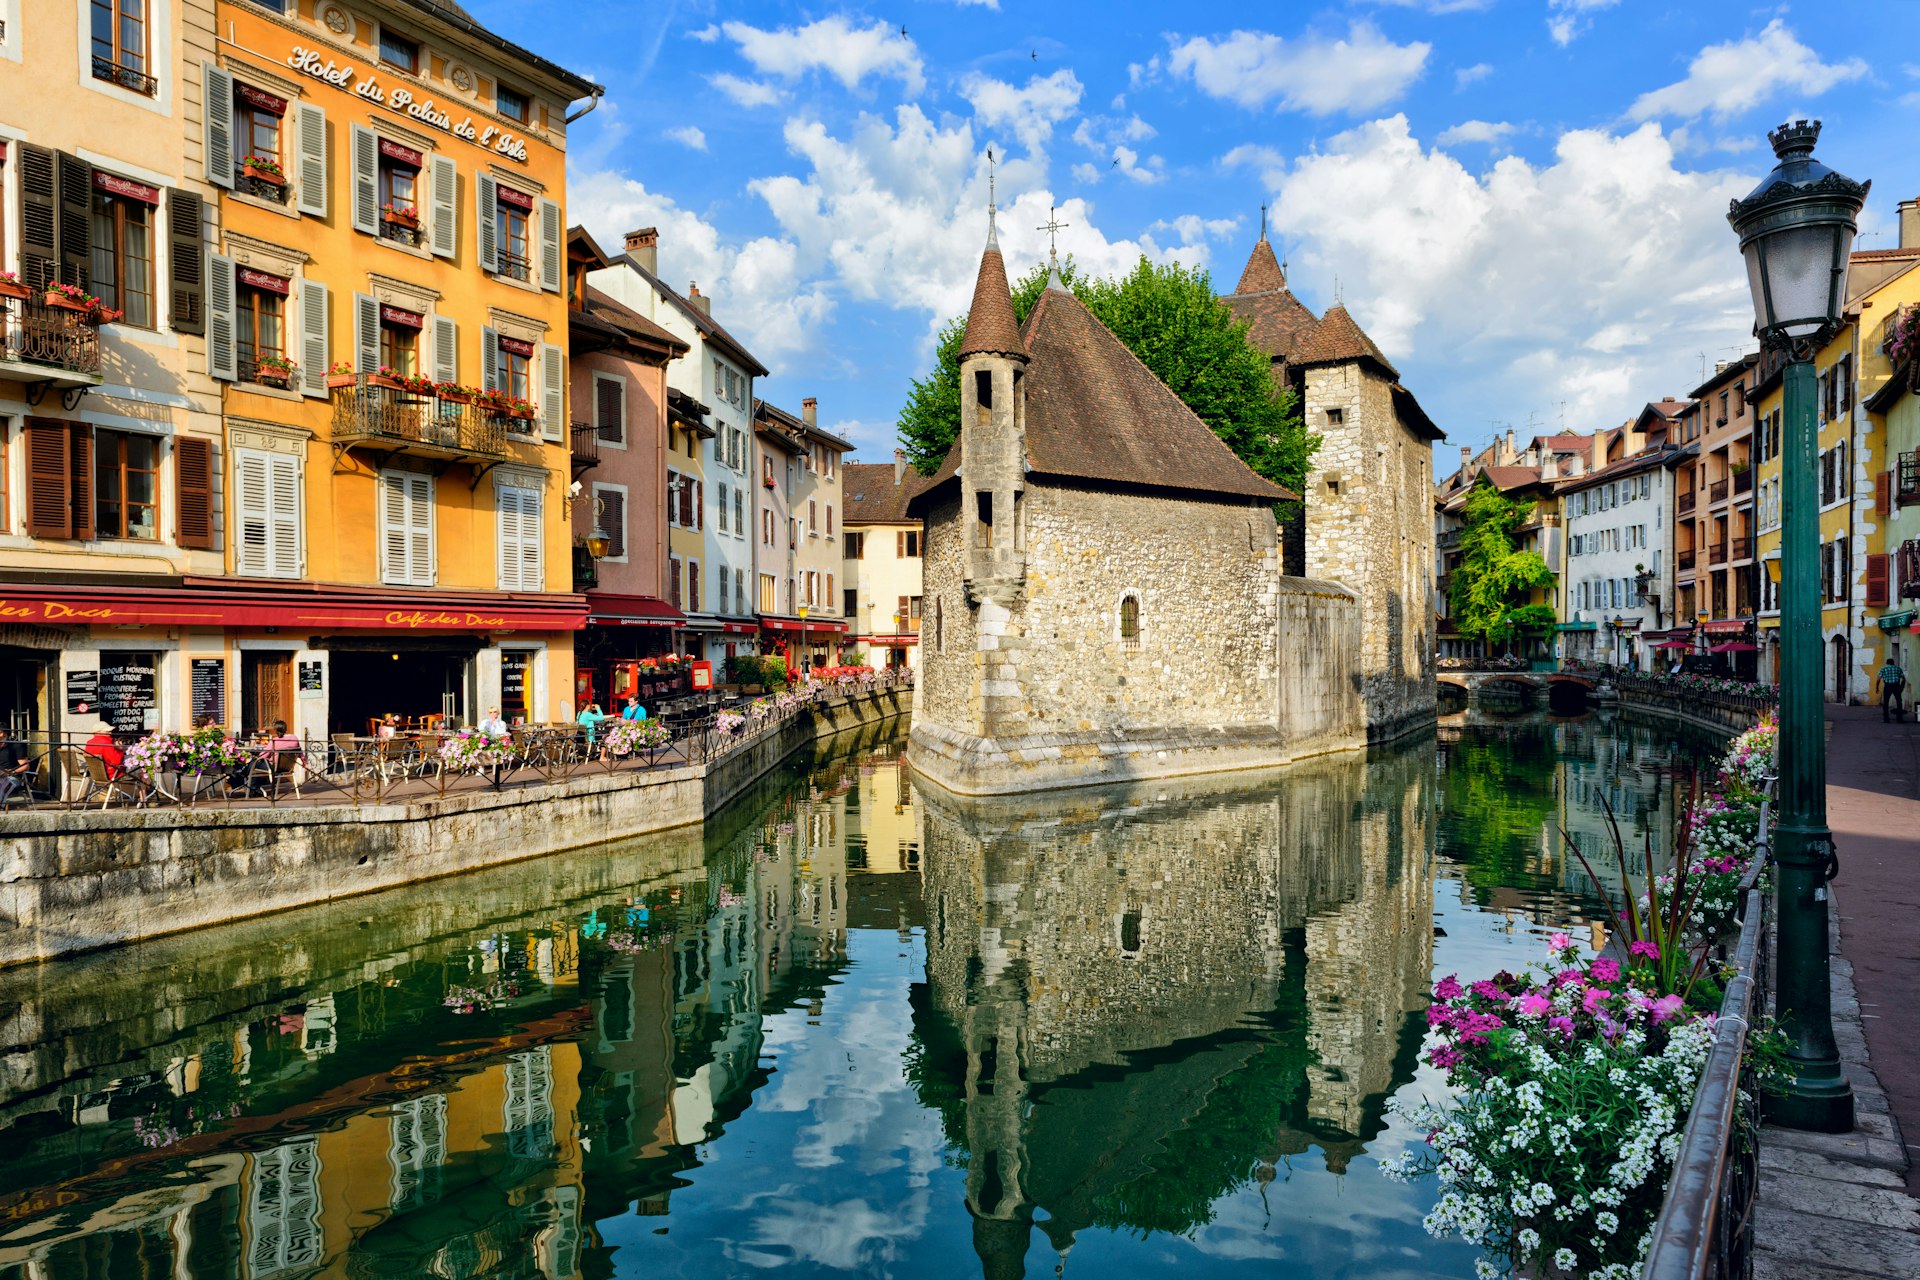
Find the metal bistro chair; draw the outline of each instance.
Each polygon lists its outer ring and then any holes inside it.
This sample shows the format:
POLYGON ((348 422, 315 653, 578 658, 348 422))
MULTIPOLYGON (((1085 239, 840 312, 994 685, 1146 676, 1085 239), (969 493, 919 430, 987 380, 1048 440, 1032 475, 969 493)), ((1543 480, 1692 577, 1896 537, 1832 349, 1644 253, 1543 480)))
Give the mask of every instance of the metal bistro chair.
POLYGON ((97 797, 101 800, 100 808, 104 809, 116 798, 127 800, 137 806, 144 804, 145 796, 137 781, 129 779, 124 773, 117 775, 110 772, 104 759, 96 755, 68 747, 70 766, 77 763, 80 776, 86 779, 86 789, 78 803, 84 808, 97 797))

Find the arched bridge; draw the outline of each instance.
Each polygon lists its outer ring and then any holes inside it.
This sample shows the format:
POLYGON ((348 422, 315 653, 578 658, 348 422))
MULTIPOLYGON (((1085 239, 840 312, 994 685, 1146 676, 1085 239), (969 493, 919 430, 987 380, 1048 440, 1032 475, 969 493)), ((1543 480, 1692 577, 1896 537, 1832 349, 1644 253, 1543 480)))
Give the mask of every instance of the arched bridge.
POLYGON ((1527 710, 1543 706, 1559 714, 1573 714, 1592 706, 1598 682, 1593 676, 1577 672, 1481 671, 1442 670, 1437 673, 1438 695, 1443 710, 1481 706, 1496 710, 1527 710))

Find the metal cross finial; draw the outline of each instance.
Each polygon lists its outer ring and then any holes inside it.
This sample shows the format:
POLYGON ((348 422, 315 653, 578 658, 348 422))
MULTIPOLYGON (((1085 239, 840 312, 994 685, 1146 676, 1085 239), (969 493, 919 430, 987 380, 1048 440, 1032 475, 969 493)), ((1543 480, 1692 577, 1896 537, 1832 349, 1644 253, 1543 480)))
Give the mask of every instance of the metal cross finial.
POLYGON ((1071 225, 1057 220, 1056 214, 1057 210, 1055 206, 1050 205, 1049 212, 1049 222, 1037 228, 1048 232, 1050 239, 1049 259, 1051 264, 1057 265, 1057 231, 1071 225))

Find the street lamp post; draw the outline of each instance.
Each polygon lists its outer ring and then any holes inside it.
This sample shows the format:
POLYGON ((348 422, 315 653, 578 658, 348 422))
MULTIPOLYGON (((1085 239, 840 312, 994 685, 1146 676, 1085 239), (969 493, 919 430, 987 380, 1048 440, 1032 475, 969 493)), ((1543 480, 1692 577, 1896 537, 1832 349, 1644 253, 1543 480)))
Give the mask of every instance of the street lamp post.
POLYGON ((1821 124, 1800 120, 1769 134, 1779 163, 1748 197, 1732 202, 1728 216, 1745 256, 1761 343, 1783 353, 1782 521, 1778 772, 1779 820, 1774 827, 1777 917, 1777 1007, 1790 1044, 1787 1053, 1792 1076, 1784 1097, 1767 1100, 1769 1117, 1790 1128, 1843 1133, 1853 1128, 1853 1096, 1841 1067, 1831 1020, 1827 884, 1837 870, 1825 807, 1826 773, 1818 569, 1817 441, 1814 354, 1839 326, 1856 220, 1869 189, 1812 159, 1821 124))

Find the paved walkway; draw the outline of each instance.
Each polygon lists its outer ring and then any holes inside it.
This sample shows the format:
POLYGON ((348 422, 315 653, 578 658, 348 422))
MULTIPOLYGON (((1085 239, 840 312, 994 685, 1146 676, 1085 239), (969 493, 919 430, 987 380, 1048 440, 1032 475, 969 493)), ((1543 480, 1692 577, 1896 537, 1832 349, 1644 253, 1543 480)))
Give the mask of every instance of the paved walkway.
POLYGON ((1920 1137, 1920 927, 1920 726, 1883 724, 1877 708, 1829 708, 1829 817, 1842 865, 1835 885, 1836 951, 1832 968, 1836 1036, 1856 1093, 1856 1129, 1849 1135, 1813 1135, 1767 1127, 1762 1135, 1760 1201, 1756 1216, 1756 1280, 1849 1280, 1920 1277, 1920 1188, 1915 1147, 1902 1134, 1920 1137))

